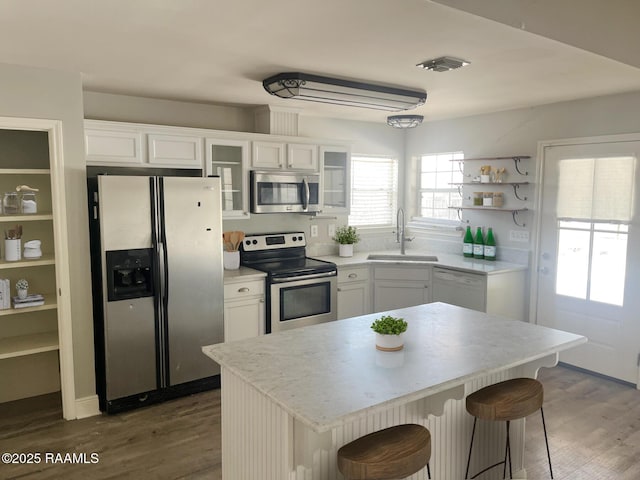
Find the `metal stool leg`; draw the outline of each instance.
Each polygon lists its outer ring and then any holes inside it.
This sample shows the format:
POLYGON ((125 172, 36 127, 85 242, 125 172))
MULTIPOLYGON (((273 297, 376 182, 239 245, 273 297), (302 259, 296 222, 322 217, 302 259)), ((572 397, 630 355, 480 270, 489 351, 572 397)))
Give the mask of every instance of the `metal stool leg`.
POLYGON ((470 465, 470 461, 471 457, 474 438, 477 420, 477 417, 474 417, 474 421, 473 425, 471 441, 469 451, 468 460, 465 473, 465 479, 467 479, 470 465))
POLYGON ((542 406, 540 409, 541 413, 543 429, 544 433, 546 448, 549 466, 550 474, 550 478, 553 479, 553 475, 552 466, 551 462, 549 445, 548 440, 546 427, 544 415, 542 406))
POLYGON ((430 480, 431 478, 430 467, 428 462, 427 465, 427 469, 428 479, 430 480))
POLYGON ((505 478, 506 474, 507 461, 508 461, 510 478, 512 478, 511 456, 510 451, 510 421, 506 421, 506 439, 505 450, 504 461, 499 463, 504 463, 503 470, 503 478, 505 478))

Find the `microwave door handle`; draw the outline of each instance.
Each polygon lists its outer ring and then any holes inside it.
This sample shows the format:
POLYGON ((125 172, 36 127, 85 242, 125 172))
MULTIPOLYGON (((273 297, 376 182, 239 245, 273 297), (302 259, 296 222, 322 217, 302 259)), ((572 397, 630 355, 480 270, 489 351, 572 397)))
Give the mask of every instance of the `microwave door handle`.
POLYGON ((307 212, 308 208, 310 199, 310 191, 309 186, 307 181, 304 177, 302 180, 304 192, 302 210, 307 212))

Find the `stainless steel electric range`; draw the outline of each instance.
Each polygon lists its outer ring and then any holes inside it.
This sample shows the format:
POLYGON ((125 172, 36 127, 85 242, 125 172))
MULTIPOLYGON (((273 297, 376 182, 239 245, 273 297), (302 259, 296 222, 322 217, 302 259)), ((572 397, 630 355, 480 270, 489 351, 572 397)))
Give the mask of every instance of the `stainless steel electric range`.
POLYGON ((241 249, 241 264, 266 273, 266 333, 271 333, 336 320, 337 316, 337 266, 333 263, 306 257, 306 238, 304 232, 288 232, 286 233, 258 234, 248 235, 244 238, 241 249))

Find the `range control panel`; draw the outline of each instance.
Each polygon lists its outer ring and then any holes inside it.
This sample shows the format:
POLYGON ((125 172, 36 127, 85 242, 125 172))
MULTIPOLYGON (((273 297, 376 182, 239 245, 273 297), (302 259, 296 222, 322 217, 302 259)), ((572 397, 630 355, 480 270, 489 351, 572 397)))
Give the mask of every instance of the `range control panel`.
POLYGON ((306 238, 304 232, 286 232, 288 233, 264 234, 254 234, 246 235, 242 243, 242 249, 247 252, 284 248, 301 247, 306 247, 306 238))

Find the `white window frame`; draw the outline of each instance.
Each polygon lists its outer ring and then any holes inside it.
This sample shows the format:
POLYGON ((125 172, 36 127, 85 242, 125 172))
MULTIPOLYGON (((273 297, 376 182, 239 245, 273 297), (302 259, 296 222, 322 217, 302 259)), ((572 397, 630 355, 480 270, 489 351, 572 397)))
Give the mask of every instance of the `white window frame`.
MULTIPOLYGON (((450 157, 446 160, 458 160, 463 163, 464 157, 464 152, 460 151, 452 152, 440 152, 420 155, 412 174, 416 175, 418 182, 416 190, 415 205, 415 211, 416 215, 411 220, 410 227, 417 231, 429 232, 449 236, 460 236, 460 229, 461 221, 458 219, 443 219, 432 217, 425 217, 421 215, 421 201, 423 192, 427 191, 432 192, 440 190, 450 193, 457 194, 461 191, 459 187, 452 185, 448 188, 444 189, 432 188, 423 188, 421 182, 423 170, 422 166, 425 159, 434 159, 438 157, 450 157)), ((459 163, 454 161, 450 161, 451 169, 447 171, 451 173, 457 172, 460 167, 459 163)))
POLYGON ((397 158, 393 156, 364 154, 352 154, 351 159, 351 212, 349 216, 349 224, 366 231, 371 232, 378 230, 383 230, 387 231, 395 225, 395 217, 398 205, 399 183, 399 162, 397 158), (391 203, 389 207, 389 214, 390 222, 383 224, 359 224, 353 217, 354 206, 357 210, 358 204, 354 195, 361 189, 357 189, 355 185, 358 174, 356 164, 360 161, 391 161, 395 170, 394 177, 394 183, 391 187, 390 192, 391 203))

